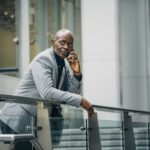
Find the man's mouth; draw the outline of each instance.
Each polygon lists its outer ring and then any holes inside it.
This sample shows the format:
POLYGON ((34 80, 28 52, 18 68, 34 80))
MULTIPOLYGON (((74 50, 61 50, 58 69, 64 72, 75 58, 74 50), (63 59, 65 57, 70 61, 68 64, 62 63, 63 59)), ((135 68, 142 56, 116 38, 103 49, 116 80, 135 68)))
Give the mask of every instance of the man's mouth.
POLYGON ((63 56, 68 57, 69 56, 69 52, 67 51, 62 50, 61 53, 63 56))

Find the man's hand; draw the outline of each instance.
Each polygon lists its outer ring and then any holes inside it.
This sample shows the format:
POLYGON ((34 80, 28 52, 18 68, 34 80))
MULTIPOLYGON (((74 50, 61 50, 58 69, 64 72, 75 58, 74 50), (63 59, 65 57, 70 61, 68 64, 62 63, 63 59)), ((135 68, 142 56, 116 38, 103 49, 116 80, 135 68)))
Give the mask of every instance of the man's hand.
POLYGON ((94 113, 94 110, 92 106, 89 101, 83 98, 81 100, 81 105, 80 103, 81 107, 82 107, 87 111, 89 116, 91 117, 94 113))
POLYGON ((73 51, 71 51, 67 59, 68 60, 72 70, 74 74, 74 75, 79 76, 81 74, 80 69, 80 64, 78 58, 77 53, 74 49, 73 51))

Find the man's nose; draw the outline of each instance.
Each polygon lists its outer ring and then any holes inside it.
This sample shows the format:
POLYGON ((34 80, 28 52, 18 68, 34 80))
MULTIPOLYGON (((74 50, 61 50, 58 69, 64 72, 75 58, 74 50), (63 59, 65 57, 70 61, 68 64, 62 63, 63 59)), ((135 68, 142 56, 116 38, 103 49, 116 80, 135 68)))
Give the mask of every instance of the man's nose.
POLYGON ((69 47, 67 43, 65 43, 63 47, 66 49, 70 48, 69 47))

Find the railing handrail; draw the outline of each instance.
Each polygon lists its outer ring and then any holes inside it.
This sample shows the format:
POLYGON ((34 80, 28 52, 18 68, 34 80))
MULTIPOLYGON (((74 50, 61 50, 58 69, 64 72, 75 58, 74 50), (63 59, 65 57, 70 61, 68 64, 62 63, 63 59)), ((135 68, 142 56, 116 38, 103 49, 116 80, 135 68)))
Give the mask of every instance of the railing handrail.
MULTIPOLYGON (((47 106, 53 104, 66 104, 65 102, 61 102, 53 99, 49 99, 37 98, 26 97, 13 95, 0 94, 0 102, 12 102, 26 104, 36 105, 40 102, 42 102, 47 106)), ((110 112, 128 112, 137 113, 150 115, 150 111, 137 110, 131 109, 122 108, 114 107, 95 105, 91 105, 98 110, 100 110, 110 112)))
POLYGON ((138 113, 150 115, 150 111, 139 110, 131 109, 122 108, 116 107, 104 106, 100 105, 102 106, 96 105, 91 105, 98 110, 101 110, 106 111, 106 109, 108 113, 109 111, 112 112, 125 112, 138 113))
POLYGON ((61 102, 53 99, 54 100, 50 99, 36 98, 27 97, 12 95, 0 94, 0 102, 13 102, 17 103, 26 104, 36 105, 40 102, 44 103, 45 105, 58 104, 65 104, 65 102, 61 102))

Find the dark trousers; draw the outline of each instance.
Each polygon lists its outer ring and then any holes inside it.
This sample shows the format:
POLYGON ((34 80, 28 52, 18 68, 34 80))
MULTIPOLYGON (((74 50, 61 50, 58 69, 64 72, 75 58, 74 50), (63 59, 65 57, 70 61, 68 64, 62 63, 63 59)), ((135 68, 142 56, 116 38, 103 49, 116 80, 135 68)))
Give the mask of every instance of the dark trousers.
MULTIPOLYGON (((13 150, 35 150, 32 145, 30 141, 18 141, 14 143, 14 147, 13 150)), ((2 133, 5 134, 18 134, 16 132, 9 127, 4 123, 1 121, 0 120, 0 125, 2 133)))

